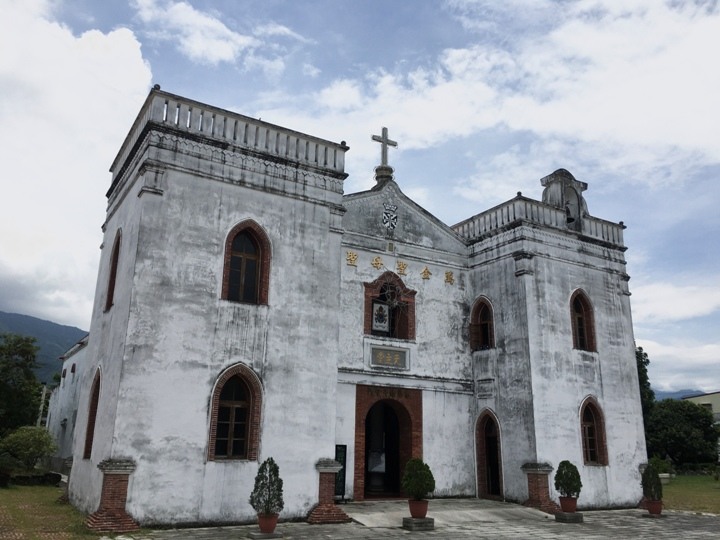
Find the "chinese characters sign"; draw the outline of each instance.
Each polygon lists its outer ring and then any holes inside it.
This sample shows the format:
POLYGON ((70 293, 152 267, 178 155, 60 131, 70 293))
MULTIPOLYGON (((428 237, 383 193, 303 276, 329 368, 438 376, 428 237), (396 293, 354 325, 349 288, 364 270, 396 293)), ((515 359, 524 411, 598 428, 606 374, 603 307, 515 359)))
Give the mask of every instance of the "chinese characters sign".
POLYGON ((371 350, 371 366, 381 367, 403 369, 407 369, 407 350, 381 348, 373 347, 371 350))

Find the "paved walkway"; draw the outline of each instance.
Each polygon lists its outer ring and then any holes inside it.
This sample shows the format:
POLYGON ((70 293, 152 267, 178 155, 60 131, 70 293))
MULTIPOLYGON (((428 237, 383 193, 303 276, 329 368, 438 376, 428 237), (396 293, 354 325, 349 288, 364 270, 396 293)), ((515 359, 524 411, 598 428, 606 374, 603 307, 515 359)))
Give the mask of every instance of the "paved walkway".
MULTIPOLYGON (((354 519, 352 523, 340 525, 310 525, 301 522, 279 523, 277 530, 288 540, 323 539, 327 540, 405 538, 466 539, 627 539, 674 539, 720 538, 720 516, 695 514, 686 512, 664 511, 662 518, 649 518, 646 511, 636 509, 583 512, 584 524, 565 524, 556 522, 553 517, 536 510, 513 504, 475 499, 444 499, 431 501, 428 516, 435 518, 435 531, 411 532, 401 528, 402 518, 408 516, 406 501, 377 501, 346 504, 342 508, 354 519)), ((245 538, 252 532, 259 532, 256 525, 191 529, 158 530, 145 533, 132 533, 116 537, 116 540, 222 540, 245 538)))

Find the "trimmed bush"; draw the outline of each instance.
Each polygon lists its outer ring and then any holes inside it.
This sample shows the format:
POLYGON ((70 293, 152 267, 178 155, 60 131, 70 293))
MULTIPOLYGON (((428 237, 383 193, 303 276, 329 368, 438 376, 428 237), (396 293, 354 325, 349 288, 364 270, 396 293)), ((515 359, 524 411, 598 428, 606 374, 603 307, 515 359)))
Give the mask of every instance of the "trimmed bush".
POLYGON ((403 491, 409 496, 416 500, 423 500, 427 495, 435 490, 435 481, 429 466, 420 459, 414 458, 407 462, 401 483, 403 491))
POLYGON ((555 489, 564 497, 578 497, 580 493, 582 486, 580 475, 576 466, 568 460, 563 460, 560 463, 556 472, 554 482, 555 489))
POLYGON ((284 507, 283 492, 283 481, 279 475, 279 468, 273 458, 269 456, 260 466, 255 479, 254 487, 249 500, 250 504, 259 515, 268 515, 279 514, 284 507))
POLYGON ((662 485, 658 471, 654 464, 650 461, 643 472, 641 482, 644 496, 649 500, 656 501, 662 500, 662 485))

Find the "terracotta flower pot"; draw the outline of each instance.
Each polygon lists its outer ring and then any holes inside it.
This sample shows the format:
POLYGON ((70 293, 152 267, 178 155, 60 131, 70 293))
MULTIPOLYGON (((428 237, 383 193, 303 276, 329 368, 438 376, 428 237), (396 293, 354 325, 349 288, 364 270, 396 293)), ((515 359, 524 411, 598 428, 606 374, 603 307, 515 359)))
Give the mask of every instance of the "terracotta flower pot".
POLYGON ((270 534, 274 532, 278 521, 278 514, 258 514, 258 523, 260 532, 266 534, 270 534))
POLYGON ((409 499, 409 507, 410 513, 412 518, 421 519, 426 517, 428 508, 428 500, 421 500, 409 499))
POLYGON ((660 515, 662 511, 662 500, 646 500, 645 503, 647 509, 650 514, 656 515, 660 515))
POLYGON ((562 512, 567 513, 572 513, 576 512, 577 501, 577 497, 566 497, 560 496, 559 499, 562 512))

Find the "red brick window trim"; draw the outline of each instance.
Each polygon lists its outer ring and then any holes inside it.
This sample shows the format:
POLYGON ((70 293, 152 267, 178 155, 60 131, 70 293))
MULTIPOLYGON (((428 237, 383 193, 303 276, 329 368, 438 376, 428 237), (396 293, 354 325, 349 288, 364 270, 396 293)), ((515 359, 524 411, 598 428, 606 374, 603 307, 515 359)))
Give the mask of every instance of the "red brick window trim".
POLYGON ((601 410, 597 402, 594 398, 590 397, 585 400, 581 408, 580 415, 581 432, 583 451, 583 457, 585 465, 599 465, 604 466, 608 465, 608 457, 604 418, 601 410))
POLYGON ((244 220, 233 227, 226 238, 224 249, 223 276, 221 298, 225 300, 254 304, 267 305, 268 301, 271 249, 270 242, 267 235, 260 225, 252 220, 244 220))
POLYGON ((117 231, 111 255, 106 295, 106 299, 104 311, 110 310, 113 305, 119 259, 120 248, 121 246, 122 230, 117 231))
POLYGON ((490 349, 495 347, 494 329, 494 316, 492 306, 487 298, 481 297, 476 301, 471 313, 470 334, 470 343, 472 351, 485 350, 490 349))
POLYGON ((261 412, 262 408, 262 387, 259 379, 252 369, 242 364, 237 364, 224 371, 219 377, 214 388, 210 405, 210 420, 207 455, 208 461, 232 460, 240 460, 257 461, 259 448, 261 412), (234 396, 223 395, 223 390, 227 384, 232 384, 244 389, 246 393, 242 399, 234 396), (234 453, 231 448, 222 455, 216 455, 216 449, 222 449, 224 444, 232 445, 234 438, 237 445, 240 437, 245 438, 242 442, 242 450, 234 453), (246 416, 242 427, 237 429, 233 432, 234 415, 243 411, 246 416), (228 425, 229 432, 224 431, 222 424, 228 425))
POLYGON ((415 308, 416 291, 407 288, 398 275, 390 271, 386 271, 377 279, 370 283, 364 283, 364 335, 377 335, 406 340, 414 340, 416 331, 415 308), (385 332, 373 331, 373 306, 382 303, 387 305, 390 324, 389 330, 385 332))
POLYGON ((572 296, 570 300, 570 306, 572 326, 573 344, 574 349, 582 350, 592 352, 596 352, 596 346, 593 309, 588 297, 582 290, 577 290, 572 296))
POLYGON ((88 416, 83 456, 83 459, 90 459, 92 452, 99 400, 101 376, 98 369, 94 378, 92 386, 88 410, 88 416))

